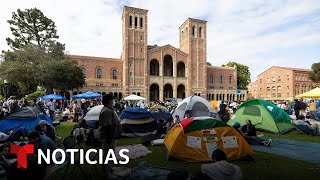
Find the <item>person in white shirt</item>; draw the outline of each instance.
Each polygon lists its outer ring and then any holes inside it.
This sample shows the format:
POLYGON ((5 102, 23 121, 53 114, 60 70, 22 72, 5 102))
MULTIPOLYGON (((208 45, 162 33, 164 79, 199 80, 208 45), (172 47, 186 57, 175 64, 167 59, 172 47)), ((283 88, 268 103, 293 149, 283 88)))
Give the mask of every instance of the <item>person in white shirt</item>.
POLYGON ((214 163, 206 164, 201 165, 201 173, 206 175, 211 178, 209 179, 216 180, 240 180, 242 176, 242 173, 240 167, 231 163, 227 162, 227 158, 225 153, 221 150, 217 149, 213 151, 212 156, 214 163))
POLYGON ((46 105, 49 111, 49 115, 52 121, 53 119, 54 121, 54 115, 55 111, 54 106, 53 99, 50 99, 47 103, 46 105))

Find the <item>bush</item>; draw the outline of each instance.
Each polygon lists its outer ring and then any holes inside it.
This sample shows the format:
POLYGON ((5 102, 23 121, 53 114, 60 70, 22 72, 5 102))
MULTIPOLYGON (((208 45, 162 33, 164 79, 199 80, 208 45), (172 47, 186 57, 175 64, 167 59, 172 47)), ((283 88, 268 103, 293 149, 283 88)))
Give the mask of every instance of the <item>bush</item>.
POLYGON ((25 96, 25 97, 28 101, 32 101, 37 98, 40 97, 44 96, 46 94, 45 91, 36 91, 32 93, 25 96))

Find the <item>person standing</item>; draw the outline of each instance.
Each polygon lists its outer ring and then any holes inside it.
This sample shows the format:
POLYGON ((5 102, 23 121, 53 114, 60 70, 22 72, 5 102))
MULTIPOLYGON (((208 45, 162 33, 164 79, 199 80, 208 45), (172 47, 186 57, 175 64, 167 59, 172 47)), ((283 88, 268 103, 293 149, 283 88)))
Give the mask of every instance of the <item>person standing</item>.
MULTIPOLYGON (((104 106, 101 110, 99 117, 100 137, 101 142, 104 155, 104 160, 107 155, 109 150, 114 150, 116 145, 117 140, 120 134, 120 121, 117 115, 112 108, 113 102, 114 97, 110 94, 103 95, 102 102, 104 106)), ((106 164, 102 166, 106 173, 106 175, 111 175, 112 171, 111 167, 107 164, 106 164)))
POLYGON ((81 112, 82 118, 84 118, 88 110, 88 105, 86 100, 85 99, 81 99, 81 112))
POLYGON ((52 121, 54 121, 54 116, 55 110, 54 106, 53 99, 50 99, 47 104, 47 107, 49 111, 49 115, 52 121))

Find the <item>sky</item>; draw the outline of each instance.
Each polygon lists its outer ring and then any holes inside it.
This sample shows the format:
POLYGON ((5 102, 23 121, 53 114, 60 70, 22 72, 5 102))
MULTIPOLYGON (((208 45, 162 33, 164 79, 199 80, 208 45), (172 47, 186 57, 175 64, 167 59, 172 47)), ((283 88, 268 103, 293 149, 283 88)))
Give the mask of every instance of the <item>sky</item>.
POLYGON ((163 45, 170 44, 178 48, 179 34, 178 27, 189 17, 207 20, 207 61, 213 65, 220 66, 230 61, 235 61, 249 66, 252 79, 265 70, 272 66, 282 66, 306 68, 310 68, 313 63, 320 62, 320 0, 203 0, 74 0, 6 0, 1 3, 0 10, 0 51, 9 49, 4 38, 12 35, 7 20, 11 19, 12 13, 18 9, 32 8, 36 7, 56 23, 60 42, 65 43, 68 54, 119 58, 121 53, 121 38, 122 32, 121 16, 124 5, 148 9, 148 45, 163 45))

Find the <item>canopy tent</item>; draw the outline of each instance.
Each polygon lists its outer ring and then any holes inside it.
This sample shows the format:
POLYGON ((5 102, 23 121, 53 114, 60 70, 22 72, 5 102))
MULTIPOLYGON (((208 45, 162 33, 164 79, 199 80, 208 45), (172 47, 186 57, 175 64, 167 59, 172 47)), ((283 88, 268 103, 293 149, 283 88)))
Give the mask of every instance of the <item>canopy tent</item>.
POLYGON ((84 119, 88 125, 89 127, 93 127, 95 122, 99 120, 99 116, 101 111, 104 106, 102 105, 97 105, 99 106, 95 106, 89 110, 84 118, 84 119))
POLYGON ((35 126, 39 124, 39 121, 44 120, 51 124, 53 123, 49 116, 45 114, 42 114, 37 108, 31 107, 23 107, 18 109, 14 112, 3 119, 0 123, 0 131, 3 132, 16 131, 20 128, 25 128, 29 131, 34 130, 35 126))
POLYGON ((100 98, 103 96, 99 93, 93 92, 91 91, 86 92, 81 94, 75 95, 72 96, 73 99, 82 98, 80 99, 84 98, 82 99, 96 98, 100 98))
POLYGON ((124 100, 128 100, 127 101, 129 100, 132 101, 136 101, 145 100, 145 98, 143 98, 143 97, 132 94, 133 95, 130 95, 124 98, 124 100))
POLYGON ((302 94, 297 95, 296 97, 299 98, 320 98, 320 88, 318 87, 302 94))
POLYGON ((48 94, 50 95, 46 95, 41 98, 44 100, 48 100, 52 99, 57 100, 66 100, 68 99, 60 95, 56 94, 48 94))
POLYGON ((226 154, 228 160, 234 160, 239 159, 248 155, 253 155, 253 151, 249 145, 246 141, 237 130, 218 120, 214 119, 211 117, 198 117, 196 118, 189 118, 182 121, 171 128, 164 140, 165 145, 169 156, 188 162, 211 162, 212 160, 211 156, 213 151, 216 149, 222 149, 226 154))
POLYGON ((140 137, 151 134, 155 134, 156 132, 156 125, 154 120, 151 116, 151 112, 141 108, 128 108, 124 110, 123 110, 120 116, 122 128, 121 134, 122 136, 133 137, 140 137))
POLYGON ((258 99, 249 100, 240 105, 238 109, 228 122, 229 125, 233 125, 233 123, 238 122, 242 125, 245 125, 245 120, 251 120, 252 124, 258 129, 264 131, 275 133, 283 134, 295 128, 291 121, 291 117, 282 109, 275 105, 264 100, 258 99))
POLYGON ((189 96, 179 103, 172 116, 174 117, 177 115, 178 115, 180 119, 185 119, 183 118, 187 115, 189 117, 195 117, 208 116, 213 117, 216 119, 220 120, 220 118, 216 112, 213 108, 211 104, 205 99, 199 96, 189 96))

